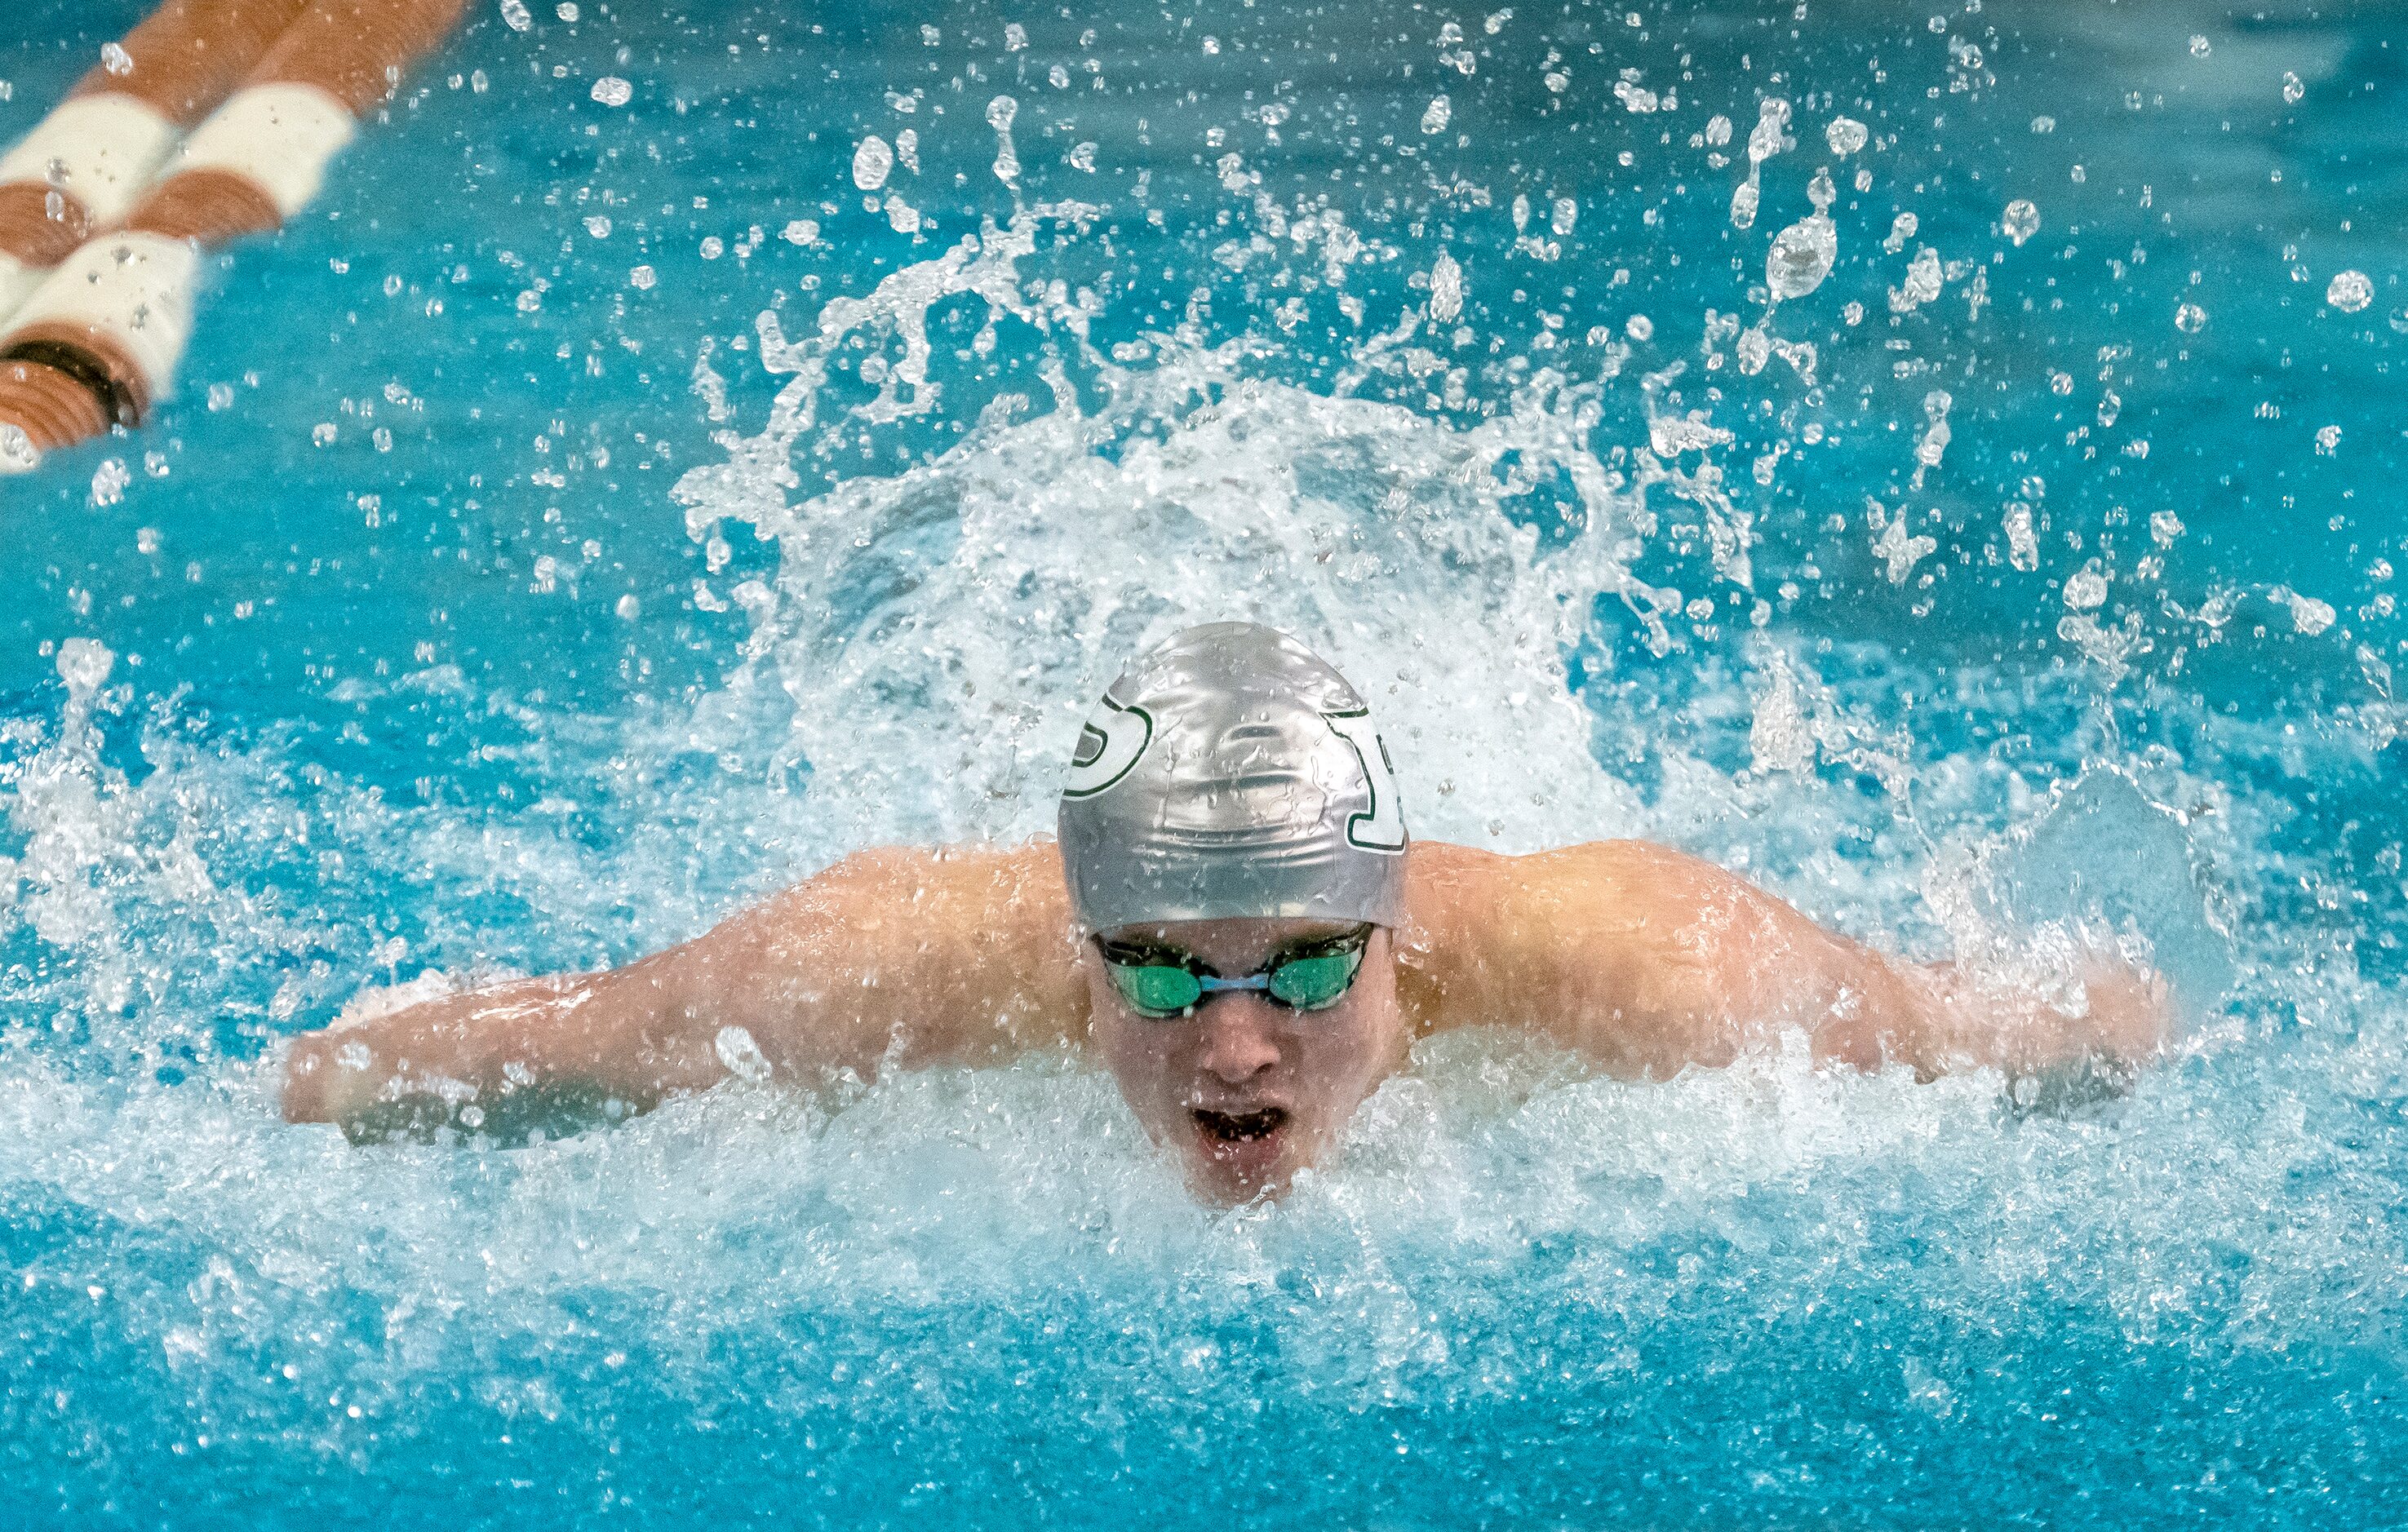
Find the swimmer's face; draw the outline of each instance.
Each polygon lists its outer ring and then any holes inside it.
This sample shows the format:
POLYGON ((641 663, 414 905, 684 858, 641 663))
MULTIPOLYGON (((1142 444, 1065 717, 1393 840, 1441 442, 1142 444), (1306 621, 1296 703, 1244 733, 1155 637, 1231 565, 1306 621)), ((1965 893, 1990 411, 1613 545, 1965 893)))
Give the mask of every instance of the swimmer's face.
MULTIPOLYGON (((1197 1195, 1226 1205, 1283 1192, 1297 1170, 1313 1163, 1338 1139, 1352 1113, 1403 1056, 1404 1038, 1388 931, 1373 929, 1355 981, 1337 1003, 1310 1012, 1283 1008, 1256 991, 1216 992, 1188 1014, 1160 1020, 1139 1012, 1124 997, 1093 942, 1084 946, 1082 964, 1091 1000, 1093 1037, 1134 1111, 1154 1139, 1179 1158, 1197 1195)), ((1109 938, 1187 952, 1225 978, 1250 976, 1281 954, 1352 929, 1326 922, 1285 919, 1236 919, 1124 927, 1109 938)))

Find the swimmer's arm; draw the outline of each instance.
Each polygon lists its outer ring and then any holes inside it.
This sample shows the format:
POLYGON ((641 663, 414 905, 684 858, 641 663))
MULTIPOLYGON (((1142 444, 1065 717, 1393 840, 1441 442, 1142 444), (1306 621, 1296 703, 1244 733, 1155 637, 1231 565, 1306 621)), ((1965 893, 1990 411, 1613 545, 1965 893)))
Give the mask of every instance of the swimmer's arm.
POLYGON ((612 971, 520 981, 431 1001, 355 1026, 297 1038, 287 1058, 283 1109, 288 1121, 341 1123, 356 1138, 453 1124, 489 1127, 552 1111, 639 1110, 725 1079, 729 1065, 755 1068, 747 1042, 776 1079, 814 1086, 850 1070, 867 1078, 882 1066, 977 1060, 1060 1044, 1086 1016, 1057 850, 1043 842, 1010 850, 880 850, 857 853, 691 941, 612 971))
POLYGON ((1479 1022, 1527 1024, 1628 1078, 1665 1078, 1690 1065, 1719 1067, 1792 1029, 1806 1035, 1816 1061, 1869 1070, 1903 1064, 1924 1078, 1979 1066, 2022 1072, 2088 1058, 2141 1062, 2162 1046, 2169 1017, 2162 983, 2104 961, 2083 975, 2084 1001, 2071 1015, 2038 995, 1984 993, 1953 966, 1903 963, 1815 924, 1784 901, 1708 863, 1648 843, 1618 840, 1512 858, 1443 845, 1416 845, 1409 889, 1417 929, 1408 934, 1398 992, 1416 1024, 1426 1028, 1479 1022))

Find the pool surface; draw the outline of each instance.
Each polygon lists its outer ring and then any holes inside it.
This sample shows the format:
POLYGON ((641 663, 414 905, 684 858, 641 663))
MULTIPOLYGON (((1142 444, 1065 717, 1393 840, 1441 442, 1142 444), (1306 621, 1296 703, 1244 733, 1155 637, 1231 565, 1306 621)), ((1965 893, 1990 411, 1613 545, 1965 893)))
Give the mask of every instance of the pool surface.
MULTIPOLYGON (((479 5, 283 235, 223 252, 177 395, 150 425, 0 486, 0 1520, 7 1527, 1116 1526, 1182 1527, 2388 1527, 2408 1520, 2408 630, 2397 609, 2408 551, 2408 5, 1952 2, 1945 5, 479 5), (1416 834, 1508 850, 1640 834, 1733 866, 1839 928, 1920 957, 2033 966, 2086 928, 2148 943, 2199 1001, 2175 1054, 2121 1096, 1818 1074, 1789 1053, 1649 1086, 1606 1082, 1499 1035, 1444 1038, 1366 1108, 1346 1155, 1279 1206, 1213 1215, 1189 1202, 1104 1077, 1062 1059, 885 1079, 820 1100, 729 1086, 616 1128, 536 1145, 349 1145, 276 1114, 278 1039, 331 1022, 365 986, 626 961, 870 841, 1017 838, 1051 827, 1060 764, 1096 687, 1150 635, 1234 615, 1282 624, 1331 653, 1380 709, 1416 834)), ((120 0, 17 0, 0 24, 0 137, 22 131, 144 7, 120 0)))

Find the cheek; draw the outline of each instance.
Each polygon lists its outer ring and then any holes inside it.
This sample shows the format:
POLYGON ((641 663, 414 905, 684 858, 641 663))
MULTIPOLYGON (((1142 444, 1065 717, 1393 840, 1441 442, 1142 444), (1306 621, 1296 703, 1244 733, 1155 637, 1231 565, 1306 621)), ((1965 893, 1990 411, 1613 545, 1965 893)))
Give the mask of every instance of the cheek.
POLYGON ((1112 994, 1101 993, 1100 985, 1091 985, 1091 1040, 1100 1057, 1132 1104, 1144 1104, 1162 1095, 1174 1065, 1170 1048, 1176 1029, 1153 1025, 1130 1015, 1112 994))
POLYGON ((1351 1104, 1364 1097, 1402 1061, 1401 1028, 1387 996, 1373 993, 1362 995, 1363 1004, 1350 1007, 1339 1024, 1303 1040, 1300 1052, 1304 1077, 1326 1081, 1329 1095, 1351 1104))

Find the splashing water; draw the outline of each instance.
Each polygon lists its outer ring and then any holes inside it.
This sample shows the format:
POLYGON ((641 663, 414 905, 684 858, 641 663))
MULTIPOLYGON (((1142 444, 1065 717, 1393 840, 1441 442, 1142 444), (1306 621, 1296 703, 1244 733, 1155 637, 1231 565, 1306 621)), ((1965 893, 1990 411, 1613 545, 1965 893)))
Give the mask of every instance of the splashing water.
MULTIPOLYGON (((0 730, 4 1288, 2 1502, 79 1525, 200 1520, 275 1495, 317 1521, 374 1502, 381 1524, 1080 1522, 1566 1525, 2008 1523, 2383 1525, 2397 1518, 2408 1281, 2401 1018, 2390 950, 2401 727, 2380 579, 2264 578, 2206 562, 2236 540, 2220 492, 2152 365, 2260 323, 2250 296, 2177 250, 2095 279, 2015 228, 2036 188, 2091 272, 2106 187, 2018 162, 1910 211, 1897 111, 1823 140, 1881 183, 1815 181, 1736 55, 1639 108, 1622 61, 1553 36, 1512 77, 1512 20, 1447 43, 1448 136, 1423 135, 1427 64, 1372 132, 1430 154, 1494 132, 1494 91, 1559 100, 1684 154, 1688 222, 1646 222, 1584 139, 1527 171, 1414 156, 1410 219, 1283 185, 1265 116, 1193 123, 1191 182, 1116 183, 1113 131, 1060 126, 1089 52, 1034 16, 941 117, 863 183, 866 120, 825 128, 807 185, 669 238, 615 202, 606 301, 693 304, 639 361, 695 382, 675 462, 613 438, 632 525, 694 557, 639 597, 566 543, 547 577, 595 628, 720 633, 691 688, 590 709, 437 658, 330 679, 324 729, 162 685, 163 645, 66 637, 0 730), (813 1100, 767 1090, 752 1038, 716 1038, 731 1084, 611 1130, 507 1153, 474 1143, 357 1149, 275 1121, 271 1043, 280 1033, 483 973, 624 960, 862 843, 1040 833, 1078 718, 1130 650, 1188 620, 1272 621, 1329 651, 1374 698, 1420 835, 1506 850, 1643 834, 1714 856, 1868 939, 2048 985, 2084 941, 2143 951, 2211 995, 2173 1056, 2120 1098, 2019 1096, 1997 1078, 1825 1074, 1792 1049, 1659 1084, 1620 1084, 1499 1035, 1432 1038, 1286 1205, 1211 1217, 1188 1203, 1101 1075, 1066 1058, 884 1078, 813 1100), (2259 654, 2315 693, 2299 707, 2226 709, 2200 673, 2259 654), (2107 333, 2006 331, 2057 296, 2128 306, 2107 333), (882 195, 898 165, 916 176, 909 232, 882 195), (1750 117, 1745 172, 1692 164, 1727 148, 1750 117), (1983 628, 1985 590, 2030 617, 1983 628), (1191 241, 1144 244, 1157 209, 1191 241), (709 318, 721 283, 751 324, 709 318)), ((2395 451, 2378 420, 2269 389, 2297 541, 2345 508, 2296 478, 2395 451)), ((122 505, 87 506, 97 458, 74 474, 69 516, 158 516, 118 443, 122 505)), ((1918 81, 1942 111, 2027 122, 2040 100, 1918 81)), ((520 316, 513 270, 497 323, 567 325, 574 281, 520 316)), ((534 609, 527 566, 448 597, 534 609)), ((525 474, 575 480, 569 430, 525 474)), ((1220 21, 1214 69, 1262 56, 1220 21)), ((530 477, 529 525, 575 492, 530 477)), ((1188 128, 1148 95, 1150 134, 1188 128)))

